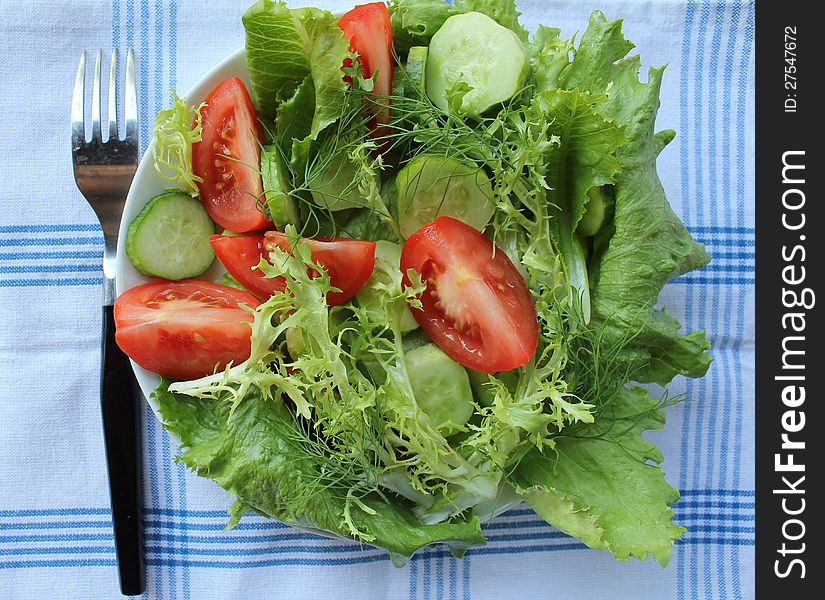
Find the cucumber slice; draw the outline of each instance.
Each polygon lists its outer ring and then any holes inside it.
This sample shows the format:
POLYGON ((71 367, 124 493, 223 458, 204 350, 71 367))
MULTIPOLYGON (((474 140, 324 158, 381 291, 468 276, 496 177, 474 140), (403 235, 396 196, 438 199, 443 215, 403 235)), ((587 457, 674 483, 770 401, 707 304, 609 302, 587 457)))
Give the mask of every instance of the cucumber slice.
POLYGON ((585 207, 585 211, 578 224, 576 230, 582 237, 589 237, 595 235, 604 223, 606 210, 604 198, 600 187, 593 187, 588 192, 589 199, 585 207))
POLYGON ((430 343, 407 352, 405 356, 405 362, 410 381, 417 403, 440 432, 447 436, 461 431, 473 413, 473 397, 469 379, 466 370, 434 344, 430 343))
POLYGON ((477 117, 492 107, 509 99, 520 91, 530 70, 529 58, 522 42, 514 32, 500 25, 489 16, 476 12, 450 16, 431 39, 426 68, 426 91, 433 103, 444 111, 449 111, 448 93, 460 82, 465 82, 471 88, 463 98, 459 112, 465 115, 477 117))
POLYGON ((311 189, 311 193, 314 203, 323 208, 333 211, 364 207, 367 202, 362 196, 358 186, 354 182, 356 176, 357 168, 349 159, 346 153, 338 151, 332 157, 328 165, 311 175, 305 184, 311 189))
MULTIPOLYGON (((483 406, 492 406, 495 400, 495 391, 489 384, 490 375, 482 372, 470 369, 466 369, 474 396, 477 402, 483 406)), ((518 374, 517 370, 500 372, 494 375, 503 382, 511 393, 515 392, 518 382, 518 374)))
POLYGON ((419 229, 439 216, 450 216, 462 221, 481 231, 487 224, 494 213, 492 186, 486 174, 479 168, 474 168, 447 157, 423 154, 415 157, 396 176, 396 197, 399 228, 403 237, 408 238, 419 229))
POLYGON ((426 69, 428 54, 428 48, 425 46, 415 46, 410 48, 407 59, 406 66, 406 76, 403 90, 403 94, 407 97, 413 99, 419 99, 425 97, 426 93, 426 69))
MULTIPOLYGON (((391 276, 399 272, 402 247, 400 245, 384 240, 378 240, 375 246, 375 267, 369 280, 356 294, 356 300, 367 312, 372 322, 383 323, 387 321, 387 315, 379 299, 378 286, 388 284, 392 281, 391 276)), ((402 334, 415 330, 419 326, 408 309, 402 315, 400 326, 402 334)))
POLYGON ((262 147, 261 158, 261 172, 267 211, 271 221, 282 230, 288 224, 298 225, 299 214, 294 200, 286 192, 286 187, 283 182, 277 154, 278 150, 274 144, 262 147))
POLYGON ((210 243, 210 236, 216 232, 215 225, 199 200, 179 191, 171 191, 151 199, 130 225, 127 233, 126 244, 127 255, 136 269, 146 275, 171 280, 179 280, 198 276, 205 272, 213 263, 215 255, 210 243))

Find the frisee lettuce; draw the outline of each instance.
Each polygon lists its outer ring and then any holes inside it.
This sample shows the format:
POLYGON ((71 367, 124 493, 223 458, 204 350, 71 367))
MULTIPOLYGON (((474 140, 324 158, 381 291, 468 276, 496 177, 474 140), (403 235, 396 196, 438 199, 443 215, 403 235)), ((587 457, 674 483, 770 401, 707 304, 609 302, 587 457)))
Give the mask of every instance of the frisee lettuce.
POLYGON ((197 183, 203 182, 201 178, 195 175, 192 168, 192 144, 201 140, 202 129, 200 107, 192 108, 172 90, 171 94, 172 104, 170 108, 160 110, 155 120, 153 133, 154 141, 152 154, 153 164, 158 174, 166 180, 176 183, 180 188, 194 196, 198 194, 197 183))

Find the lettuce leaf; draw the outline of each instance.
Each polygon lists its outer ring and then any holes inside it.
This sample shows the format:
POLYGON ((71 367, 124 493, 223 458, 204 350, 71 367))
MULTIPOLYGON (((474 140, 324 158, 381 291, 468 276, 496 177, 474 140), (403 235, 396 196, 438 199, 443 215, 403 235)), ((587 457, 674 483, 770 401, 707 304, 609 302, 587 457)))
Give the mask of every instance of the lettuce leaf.
POLYGON ((403 53, 407 52, 411 46, 428 45, 432 37, 450 16, 470 12, 480 12, 490 17, 503 26, 513 30, 525 44, 528 40, 528 32, 519 22, 520 13, 516 8, 514 0, 456 0, 453 5, 440 0, 393 0, 389 6, 391 24, 393 31, 393 41, 396 52, 403 53))
POLYGON ((393 42, 396 52, 403 53, 408 51, 411 46, 422 45, 428 45, 431 38, 449 17, 462 12, 454 6, 441 0, 394 0, 389 4, 390 19, 393 32, 393 42))
POLYGON ((581 308, 585 322, 590 320, 590 303, 586 264, 580 241, 574 234, 577 224, 586 210, 589 189, 612 183, 621 166, 614 153, 626 142, 622 129, 614 122, 606 120, 598 111, 598 106, 606 101, 605 95, 593 95, 576 89, 568 90, 555 88, 540 92, 532 99, 543 113, 551 116, 548 133, 557 137, 559 143, 551 147, 547 160, 550 166, 546 178, 548 186, 547 199, 551 207, 551 234, 560 252, 568 284, 581 300, 581 308))
POLYGON ((668 202, 655 168, 657 155, 673 137, 673 132, 653 133, 664 68, 650 68, 647 84, 639 81, 640 60, 637 55, 625 57, 634 46, 622 34, 620 20, 610 22, 597 10, 592 16, 571 63, 560 72, 558 83, 566 89, 577 89, 594 94, 605 94, 606 100, 596 107, 600 114, 623 129, 627 141, 614 152, 620 168, 616 171, 613 226, 596 242, 593 255, 588 262, 594 326, 602 331, 606 345, 623 345, 623 351, 617 359, 625 363, 636 381, 666 384, 678 374, 693 377, 702 377, 710 365, 709 344, 703 332, 680 335, 680 324, 663 310, 653 310, 663 286, 673 278, 704 266, 710 259, 702 245, 695 242, 668 202))
POLYGON ((337 25, 338 19, 329 12, 314 8, 289 9, 285 3, 268 0, 260 0, 247 10, 242 19, 246 35, 246 58, 250 79, 252 97, 259 115, 270 119, 275 118, 278 103, 293 95, 297 86, 310 74, 314 90, 315 105, 312 119, 311 132, 314 138, 323 129, 337 120, 348 85, 342 78, 341 68, 346 58, 351 58, 347 43, 337 25))
POLYGON ((485 14, 490 17, 501 25, 509 29, 518 35, 521 40, 526 43, 528 40, 528 31, 520 24, 519 19, 521 13, 517 10, 515 0, 455 0, 455 6, 463 12, 479 12, 485 14))
POLYGON ((641 437, 643 430, 662 429, 665 415, 642 388, 621 388, 593 424, 581 426, 574 432, 557 437, 554 449, 533 449, 522 459, 511 478, 518 492, 543 519, 595 549, 607 549, 622 561, 632 557, 645 559, 649 553, 664 567, 669 561, 673 544, 686 529, 672 523, 673 515, 670 505, 679 499, 679 493, 667 483, 658 465, 662 460, 661 452, 641 437))
POLYGON ((169 381, 164 381, 152 396, 158 401, 165 428, 179 436, 184 450, 180 457, 182 462, 200 475, 213 480, 238 499, 233 512, 251 509, 265 516, 277 518, 286 523, 335 533, 349 538, 364 539, 406 558, 423 546, 443 542, 458 554, 469 546, 484 543, 478 518, 430 525, 420 524, 404 499, 382 497, 376 494, 367 495, 354 504, 346 504, 346 490, 333 487, 320 480, 319 467, 310 436, 300 426, 281 400, 265 400, 253 388, 232 414, 230 403, 175 394, 167 391, 169 381), (363 537, 353 536, 350 523, 363 537))

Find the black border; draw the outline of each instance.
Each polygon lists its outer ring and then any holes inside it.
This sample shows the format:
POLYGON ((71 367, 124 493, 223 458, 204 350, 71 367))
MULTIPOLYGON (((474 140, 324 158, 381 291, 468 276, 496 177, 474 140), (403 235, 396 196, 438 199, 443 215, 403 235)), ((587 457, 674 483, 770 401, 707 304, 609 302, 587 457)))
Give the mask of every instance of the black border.
MULTIPOLYGON (((822 581, 825 564, 820 563, 822 540, 821 515, 823 510, 820 476, 824 460, 821 440, 825 437, 819 374, 825 368, 820 359, 824 342, 819 305, 807 310, 784 307, 782 291, 794 287, 799 292, 809 286, 818 296, 825 261, 822 207, 825 197, 817 179, 823 173, 822 146, 825 142, 822 123, 825 118, 825 98, 817 93, 822 86, 823 29, 814 9, 817 3, 761 0, 756 3, 756 85, 755 102, 756 124, 756 386, 756 589, 758 598, 791 600, 823 597, 822 581), (782 391, 790 382, 776 380, 776 375, 803 374, 807 400, 795 410, 805 413, 805 426, 800 432, 789 434, 791 440, 804 441, 806 448, 794 451, 794 462, 805 464, 805 473, 777 473, 774 456, 782 451, 783 414, 791 409, 783 404, 782 391), (786 161, 805 161, 804 184, 783 183, 783 154, 789 151, 804 151, 806 155, 787 156, 786 161), (804 349, 805 355, 794 359, 805 369, 791 371, 782 368, 784 337, 791 335, 804 336, 804 341, 794 340, 795 349, 804 349), (783 329, 782 315, 799 310, 805 313, 805 332, 795 332, 783 329), (805 206, 798 211, 783 209, 783 194, 792 187, 805 193, 805 206), (805 523, 805 535, 797 541, 784 540, 783 523, 795 517, 805 523), (803 474, 805 494, 778 494, 773 491, 785 488, 783 474, 793 483, 803 474), (799 277, 804 266, 806 281, 792 287, 783 281, 783 268, 794 263, 795 268, 785 274, 799 277), (798 223, 801 212, 805 213, 806 227, 793 232, 783 226, 783 213, 798 223), (796 28, 793 56, 785 53, 787 27, 796 28), (798 508, 804 496, 806 509, 796 517, 785 514, 781 503, 784 497, 790 510, 798 508), (805 578, 799 563, 786 578, 778 577, 776 571, 785 572, 794 557, 805 563, 805 578), (779 554, 783 542, 790 548, 806 548, 799 554, 779 554), (786 65, 796 67, 793 80, 785 75, 786 65), (800 250, 792 253, 796 245, 805 246, 805 261, 800 250), (792 105, 796 101, 796 112, 787 111, 792 105)), ((798 523, 791 523, 786 530, 792 537, 802 530, 798 523)), ((792 180, 802 172, 786 171, 792 180)), ((797 192, 790 192, 790 200, 802 198, 797 192)), ((817 301, 825 303, 824 295, 817 301)))

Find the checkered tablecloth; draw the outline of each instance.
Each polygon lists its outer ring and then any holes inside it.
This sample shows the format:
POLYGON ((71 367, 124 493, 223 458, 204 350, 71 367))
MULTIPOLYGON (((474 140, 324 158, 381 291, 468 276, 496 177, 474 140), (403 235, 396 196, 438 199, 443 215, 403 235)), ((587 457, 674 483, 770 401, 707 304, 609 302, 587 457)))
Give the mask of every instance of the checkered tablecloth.
MULTIPOLYGON (((643 600, 752 598, 754 591, 754 326, 753 53, 754 6, 752 1, 531 0, 518 2, 529 30, 541 22, 561 28, 565 38, 585 28, 590 11, 601 8, 610 19, 623 17, 625 35, 636 43, 644 65, 667 64, 658 127, 678 130, 678 136, 659 158, 659 171, 672 206, 714 258, 709 267, 668 284, 661 301, 689 329, 707 329, 715 361, 704 380, 676 382, 672 390, 686 392, 691 401, 669 408, 666 428, 649 436, 664 451, 667 479, 682 490, 675 519, 689 529, 665 570, 653 561, 621 563, 549 527, 526 507, 517 508, 484 527, 489 543, 457 561, 443 549, 422 550, 404 569, 392 566, 385 552, 352 543, 330 540, 251 516, 230 532, 223 532, 230 498, 211 482, 197 478, 172 460, 177 450, 147 407, 145 418, 145 493, 149 599, 172 600, 307 598, 340 599, 434 599, 539 598, 643 600)), ((134 47, 139 62, 141 134, 144 145, 150 138, 150 119, 167 101, 170 87, 184 93, 211 66, 244 43, 240 17, 251 0, 22 0, 0 3, 0 35, 5 49, 0 71, 4 150, 0 165, 0 569, 0 599, 106 599, 119 598, 99 411, 100 263, 102 236, 93 213, 73 184, 69 148, 69 99, 80 50, 134 47)), ((319 1, 290 3, 345 11, 349 3, 319 1)))

